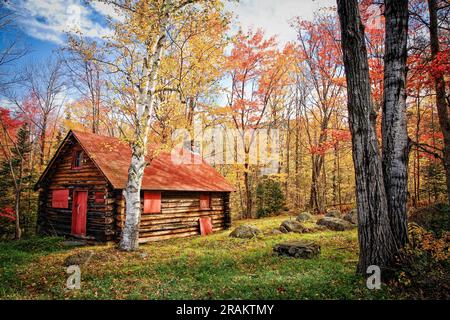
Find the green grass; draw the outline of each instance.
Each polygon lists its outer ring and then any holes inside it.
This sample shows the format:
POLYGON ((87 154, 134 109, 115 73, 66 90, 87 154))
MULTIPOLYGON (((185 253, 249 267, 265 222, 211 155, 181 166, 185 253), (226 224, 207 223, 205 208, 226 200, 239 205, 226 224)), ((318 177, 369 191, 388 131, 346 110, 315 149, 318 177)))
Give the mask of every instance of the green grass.
MULTIPOLYGON (((112 246, 99 246, 65 249, 61 246, 60 239, 34 239, 0 244, 0 299, 381 299, 390 297, 386 289, 371 291, 366 288, 364 278, 355 275, 357 256, 357 239, 356 230, 341 232, 330 231, 307 234, 266 235, 258 239, 246 240, 229 238, 230 230, 207 237, 197 237, 173 240, 143 245, 139 252, 130 253, 120 252, 112 246), (283 240, 306 239, 318 242, 322 248, 320 256, 310 260, 286 258, 273 255, 272 250, 273 245, 283 240), (63 262, 66 257, 84 250, 92 250, 94 255, 87 265, 81 267, 81 290, 65 291, 67 275, 63 262)), ((267 233, 287 217, 276 217, 249 221, 267 233)), ((237 225, 245 222, 238 220, 237 225)))

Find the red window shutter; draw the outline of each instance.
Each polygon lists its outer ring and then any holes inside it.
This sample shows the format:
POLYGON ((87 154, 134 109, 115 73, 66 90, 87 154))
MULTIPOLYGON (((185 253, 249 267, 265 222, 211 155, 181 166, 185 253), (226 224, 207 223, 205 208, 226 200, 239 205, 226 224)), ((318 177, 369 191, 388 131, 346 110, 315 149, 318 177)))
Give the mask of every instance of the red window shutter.
POLYGON ((210 209, 211 207, 211 196, 208 194, 201 194, 200 197, 200 209, 210 209))
POLYGON ((105 193, 103 192, 95 192, 94 197, 96 205, 97 204, 103 204, 105 201, 104 196, 105 198, 105 193))
POLYGON ((161 192, 144 192, 144 212, 142 213, 160 213, 161 211, 161 192))
POLYGON ((52 193, 52 207, 55 208, 68 208, 69 189, 63 189, 61 190, 53 190, 52 193))
POLYGON ((200 231, 202 236, 208 235, 213 233, 212 226, 212 221, 211 217, 203 217, 199 219, 200 225, 200 231))

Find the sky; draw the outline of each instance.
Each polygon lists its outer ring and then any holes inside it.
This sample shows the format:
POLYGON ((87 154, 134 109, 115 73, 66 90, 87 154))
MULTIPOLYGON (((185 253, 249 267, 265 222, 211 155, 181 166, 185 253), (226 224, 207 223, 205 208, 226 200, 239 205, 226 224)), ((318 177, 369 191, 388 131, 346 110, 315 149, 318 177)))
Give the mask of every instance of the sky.
MULTIPOLYGON (((98 39, 112 32, 107 28, 105 17, 109 16, 120 21, 121 17, 115 11, 113 7, 96 1, 91 1, 87 4, 85 0, 6 0, 6 2, 0 0, 0 15, 6 13, 14 13, 14 28, 9 29, 5 32, 0 33, 0 51, 9 43, 15 39, 20 39, 20 43, 28 49, 29 54, 11 67, 19 70, 25 65, 39 61, 44 61, 51 56, 53 51, 64 45, 66 31, 81 31, 87 38, 98 39)), ((226 9, 234 12, 235 16, 231 30, 236 31, 240 26, 245 30, 250 27, 254 29, 261 28, 265 30, 267 37, 276 35, 281 46, 288 41, 295 41, 295 32, 289 25, 289 20, 296 16, 300 16, 304 19, 311 19, 316 11, 323 7, 335 6, 335 0, 242 0, 226 2, 226 9)))
MULTIPOLYGON (((84 0, 7 0, 5 4, 0 4, 3 8, 0 11, 10 11, 15 13, 15 23, 23 37, 23 41, 31 50, 33 54, 32 59, 43 58, 51 53, 51 51, 64 43, 66 31, 80 30, 86 36, 92 38, 99 38, 110 33, 105 23, 104 16, 109 15, 116 19, 121 19, 111 6, 96 1, 86 4, 84 0)), ((336 0, 242 0, 238 2, 234 1, 226 2, 226 9, 233 11, 236 15, 232 28, 236 30, 240 25, 244 30, 250 27, 264 29, 268 35, 277 35, 281 44, 291 40, 295 40, 295 33, 289 26, 288 20, 296 16, 300 16, 306 19, 311 19, 314 12, 321 7, 334 6, 336 0)), ((4 46, 10 38, 15 36, 10 32, 0 36, 0 46, 4 46)))

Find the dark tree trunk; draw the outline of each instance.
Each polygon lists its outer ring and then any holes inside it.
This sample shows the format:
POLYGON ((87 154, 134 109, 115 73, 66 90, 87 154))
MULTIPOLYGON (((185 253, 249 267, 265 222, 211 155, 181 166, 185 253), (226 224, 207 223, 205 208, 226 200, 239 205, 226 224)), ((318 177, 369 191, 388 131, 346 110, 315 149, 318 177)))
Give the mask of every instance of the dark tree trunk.
POLYGON ((296 119, 295 126, 296 124, 295 133, 295 206, 298 208, 300 205, 300 151, 300 147, 299 143, 300 135, 300 131, 299 106, 297 102, 296 103, 296 114, 295 121, 296 119))
POLYGON ((14 209, 15 207, 15 219, 16 217, 15 224, 15 239, 20 241, 22 233, 20 225, 20 197, 21 191, 22 190, 18 189, 15 194, 15 204, 14 209))
POLYGON ((352 136, 353 161, 355 169, 356 191, 358 218, 359 260, 356 272, 365 274, 368 266, 376 265, 384 269, 390 265, 396 252, 395 240, 390 227, 381 161, 375 128, 376 114, 374 110, 371 95, 367 54, 364 33, 364 27, 361 21, 357 0, 337 0, 341 29, 342 47, 346 76, 348 95, 349 126, 352 136))
POLYGON ((314 154, 311 157, 312 166, 311 164, 311 180, 310 197, 309 204, 311 209, 316 213, 320 213, 321 209, 320 210, 319 189, 318 183, 319 185, 320 168, 316 167, 318 166, 317 162, 317 158, 314 154))
POLYGON ((385 0, 386 35, 385 42, 383 111, 382 126, 383 174, 387 198, 389 218, 394 237, 398 248, 404 247, 408 239, 407 228, 407 198, 408 176, 408 164, 410 143, 407 132, 406 99, 406 81, 407 69, 406 65, 407 55, 408 15, 408 0, 385 0))
POLYGON ((40 134, 40 148, 39 163, 41 169, 44 166, 45 162, 45 155, 46 141, 47 121, 47 115, 44 115, 43 120, 42 126, 40 134))
MULTIPOLYGON (((245 199, 246 203, 245 210, 245 218, 247 218, 247 219, 252 217, 252 209, 253 211, 252 204, 252 195, 250 181, 249 174, 249 170, 250 170, 248 162, 246 161, 244 165, 244 175, 245 195, 245 199)), ((247 154, 246 157, 247 159, 247 154)))
MULTIPOLYGON (((444 139, 443 157, 443 161, 446 177, 447 194, 449 203, 450 205, 450 122, 448 108, 448 104, 446 99, 445 84, 445 80, 442 73, 433 73, 436 95, 436 103, 441 131, 444 139)), ((431 55, 433 62, 436 58, 440 50, 438 30, 437 5, 437 0, 428 0, 430 19, 430 37, 431 55)))

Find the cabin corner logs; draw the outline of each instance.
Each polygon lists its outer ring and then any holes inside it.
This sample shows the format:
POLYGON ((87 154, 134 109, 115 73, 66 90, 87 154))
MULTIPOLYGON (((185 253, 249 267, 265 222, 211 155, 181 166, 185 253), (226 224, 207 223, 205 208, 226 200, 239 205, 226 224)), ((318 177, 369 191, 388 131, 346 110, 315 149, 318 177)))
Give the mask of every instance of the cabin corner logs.
MULTIPOLYGON (((72 236, 72 221, 74 197, 77 191, 87 191, 87 204, 86 227, 84 238, 98 242, 118 241, 125 221, 125 202, 121 189, 114 189, 92 160, 86 154, 83 158, 81 168, 74 169, 72 164, 74 150, 82 150, 77 141, 72 136, 61 148, 58 152, 53 163, 49 165, 48 171, 38 185, 39 195, 38 233, 65 236, 72 236), (53 208, 52 203, 53 190, 69 189, 67 208, 53 208)), ((159 213, 142 213, 139 236, 141 243, 164 240, 172 238, 187 237, 200 234, 199 219, 203 217, 211 217, 213 232, 228 229, 231 225, 230 200, 230 192, 161 191, 161 209, 159 213), (208 209, 200 209, 200 194, 210 194, 210 205, 208 209)), ((141 210, 144 205, 144 191, 141 191, 141 210)))

